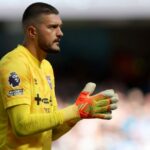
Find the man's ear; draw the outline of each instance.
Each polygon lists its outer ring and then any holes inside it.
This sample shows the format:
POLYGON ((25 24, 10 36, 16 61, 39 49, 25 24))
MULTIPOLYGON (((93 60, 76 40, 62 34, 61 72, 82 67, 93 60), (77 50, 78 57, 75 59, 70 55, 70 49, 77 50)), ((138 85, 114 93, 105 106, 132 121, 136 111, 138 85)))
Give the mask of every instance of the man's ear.
POLYGON ((30 26, 28 26, 27 31, 29 37, 33 39, 34 38, 36 37, 37 32, 36 28, 32 25, 30 26))

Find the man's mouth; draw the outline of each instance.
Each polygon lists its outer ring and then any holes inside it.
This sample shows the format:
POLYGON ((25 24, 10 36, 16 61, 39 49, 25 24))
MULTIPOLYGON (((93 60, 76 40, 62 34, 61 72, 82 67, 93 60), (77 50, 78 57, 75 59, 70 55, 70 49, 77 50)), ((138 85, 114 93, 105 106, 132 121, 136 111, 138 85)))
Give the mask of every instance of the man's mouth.
POLYGON ((54 39, 54 43, 58 45, 58 47, 60 43, 60 39, 56 39, 55 41, 54 39))
POLYGON ((53 42, 60 43, 60 39, 55 39, 57 40, 53 40, 55 41, 53 42))

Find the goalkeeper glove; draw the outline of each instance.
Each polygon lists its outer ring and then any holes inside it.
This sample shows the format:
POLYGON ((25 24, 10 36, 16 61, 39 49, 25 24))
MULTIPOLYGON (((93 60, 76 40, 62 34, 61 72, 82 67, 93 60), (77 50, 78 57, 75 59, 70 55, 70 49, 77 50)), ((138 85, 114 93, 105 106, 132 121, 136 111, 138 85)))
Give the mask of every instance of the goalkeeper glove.
POLYGON ((112 90, 106 90, 95 95, 91 96, 90 95, 94 92, 96 85, 95 83, 88 83, 83 90, 79 95, 76 101, 76 105, 78 106, 78 110, 81 118, 97 118, 106 119, 110 119, 112 118, 111 114, 111 110, 113 110, 117 108, 118 95, 112 90))

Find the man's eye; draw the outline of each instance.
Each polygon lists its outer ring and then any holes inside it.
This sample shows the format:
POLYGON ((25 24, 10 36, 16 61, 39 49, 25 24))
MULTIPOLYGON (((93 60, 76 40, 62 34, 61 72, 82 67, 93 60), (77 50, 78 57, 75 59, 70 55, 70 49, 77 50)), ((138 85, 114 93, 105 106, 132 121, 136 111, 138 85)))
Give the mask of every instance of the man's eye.
POLYGON ((52 25, 48 26, 48 28, 53 29, 57 28, 57 25, 52 25))

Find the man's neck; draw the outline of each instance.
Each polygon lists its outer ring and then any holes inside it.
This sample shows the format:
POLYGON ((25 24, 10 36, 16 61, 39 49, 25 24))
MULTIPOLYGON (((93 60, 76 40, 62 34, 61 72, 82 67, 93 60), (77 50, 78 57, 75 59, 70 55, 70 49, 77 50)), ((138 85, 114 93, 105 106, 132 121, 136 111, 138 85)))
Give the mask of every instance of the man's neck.
POLYGON ((31 53, 31 54, 41 62, 42 60, 46 58, 47 54, 47 53, 35 46, 34 44, 24 41, 23 43, 23 47, 24 45, 31 53))

